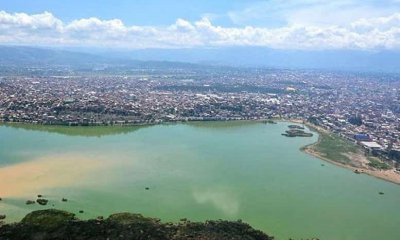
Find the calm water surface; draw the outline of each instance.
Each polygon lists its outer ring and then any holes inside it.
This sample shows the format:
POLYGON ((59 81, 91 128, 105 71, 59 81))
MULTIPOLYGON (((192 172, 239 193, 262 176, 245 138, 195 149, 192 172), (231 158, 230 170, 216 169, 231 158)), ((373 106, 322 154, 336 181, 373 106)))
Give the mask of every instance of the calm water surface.
POLYGON ((43 208, 37 205, 25 205, 26 200, 35 198, 36 194, 44 194, 50 201, 49 206, 76 212, 80 219, 124 211, 135 212, 169 221, 176 221, 184 217, 192 220, 221 219, 241 219, 279 239, 318 237, 325 240, 365 240, 372 239, 398 240, 400 235, 400 186, 363 175, 357 175, 348 170, 331 165, 299 151, 301 146, 314 142, 317 138, 287 138, 280 135, 287 127, 288 123, 269 125, 258 123, 231 122, 166 125, 137 128, 80 128, 21 126, 0 126, 0 195, 4 200, 0 202, 0 213, 7 214, 8 221, 20 220, 27 212, 43 208), (65 203, 61 202, 62 196, 70 200, 65 203), (81 208, 85 214, 77 213, 81 208), (381 190, 386 195, 378 195, 381 190))

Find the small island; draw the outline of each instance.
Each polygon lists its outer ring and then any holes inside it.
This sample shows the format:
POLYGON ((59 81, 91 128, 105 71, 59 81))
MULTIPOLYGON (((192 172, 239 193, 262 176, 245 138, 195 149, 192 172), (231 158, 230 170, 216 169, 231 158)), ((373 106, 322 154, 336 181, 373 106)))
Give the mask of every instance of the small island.
POLYGON ((312 137, 313 135, 314 134, 310 133, 304 131, 305 128, 301 126, 295 125, 289 125, 289 130, 286 130, 285 133, 282 133, 283 136, 290 137, 312 137))
POLYGON ((296 125, 289 125, 288 128, 293 129, 297 129, 302 130, 306 129, 302 126, 296 125))

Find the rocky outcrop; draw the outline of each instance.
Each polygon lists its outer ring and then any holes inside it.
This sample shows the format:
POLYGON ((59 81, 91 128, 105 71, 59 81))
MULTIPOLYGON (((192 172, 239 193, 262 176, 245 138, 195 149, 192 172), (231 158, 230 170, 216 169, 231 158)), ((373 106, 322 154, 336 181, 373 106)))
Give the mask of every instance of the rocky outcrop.
POLYGON ((27 215, 20 223, 0 225, 0 239, 4 240, 25 239, 36 239, 40 240, 55 239, 74 239, 78 240, 89 239, 110 240, 115 239, 182 240, 186 239, 197 240, 239 240, 243 239, 250 240, 272 240, 273 238, 260 231, 254 229, 247 224, 240 221, 235 222, 218 220, 219 221, 208 221, 204 223, 191 222, 186 220, 175 224, 171 223, 163 223, 158 219, 144 217, 139 214, 124 213, 114 214, 106 219, 99 218, 95 220, 82 221, 76 218, 74 214, 63 211, 53 210, 46 210, 36 211, 27 215))
POLYGON ((25 203, 27 204, 25 205, 30 205, 35 204, 35 201, 31 200, 27 200, 25 203))
POLYGON ((47 199, 42 199, 40 198, 36 200, 37 203, 41 205, 47 205, 48 201, 47 199))

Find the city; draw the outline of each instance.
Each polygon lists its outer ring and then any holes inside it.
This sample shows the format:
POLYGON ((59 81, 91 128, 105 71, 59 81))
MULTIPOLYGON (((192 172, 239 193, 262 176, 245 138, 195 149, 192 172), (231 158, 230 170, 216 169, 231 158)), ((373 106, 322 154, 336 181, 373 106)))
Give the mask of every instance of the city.
POLYGON ((159 124, 169 122, 283 119, 297 119, 311 122, 353 141, 363 141, 363 146, 383 159, 400 161, 400 82, 397 75, 366 74, 297 70, 245 69, 227 68, 223 71, 205 67, 205 69, 194 68, 151 70, 140 70, 138 75, 114 76, 101 75, 87 76, 72 75, 68 76, 46 76, 28 77, 7 76, 0 79, 0 121, 41 124, 78 126, 159 124))
POLYGON ((400 0, 201 0, 114 0, 34 0, 0 0, 0 240, 34 239, 39 240, 115 240, 119 239, 196 240, 398 240, 400 235, 399 201, 400 195, 400 0))

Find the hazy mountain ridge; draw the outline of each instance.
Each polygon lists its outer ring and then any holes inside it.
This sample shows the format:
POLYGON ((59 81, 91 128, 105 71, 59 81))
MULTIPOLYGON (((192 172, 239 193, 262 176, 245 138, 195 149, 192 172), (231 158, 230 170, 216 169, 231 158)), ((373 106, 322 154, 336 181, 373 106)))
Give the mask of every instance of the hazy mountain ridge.
POLYGON ((80 52, 73 50, 69 50, 45 48, 41 48, 20 46, 0 46, 0 68, 3 70, 8 70, 12 71, 20 67, 31 67, 35 68, 56 67, 63 67, 78 70, 83 70, 85 71, 111 69, 115 70, 135 68, 178 68, 195 67, 196 65, 191 63, 173 62, 160 60, 144 61, 136 60, 129 57, 111 53, 96 53, 80 52))
POLYGON ((72 63, 77 65, 82 64, 101 63, 109 61, 108 59, 94 55, 83 53, 68 51, 53 49, 49 49, 29 47, 0 46, 0 64, 7 65, 40 65, 44 64, 55 65, 71 64, 72 63))
POLYGON ((381 51, 377 52, 369 51, 345 50, 321 50, 317 51, 295 50, 279 50, 260 47, 231 47, 229 48, 207 49, 148 49, 132 51, 131 56, 136 59, 141 60, 150 60, 161 59, 171 61, 177 61, 216 64, 235 66, 258 67, 283 68, 341 70, 396 72, 400 71, 400 52, 392 51, 381 51))
POLYGON ((308 51, 300 50, 277 50, 259 47, 237 47, 206 49, 148 49, 119 51, 115 50, 103 50, 79 49, 79 52, 75 50, 51 49, 30 47, 12 46, 0 46, 0 65, 5 66, 49 66, 66 65, 72 67, 90 67, 115 66, 146 68, 157 67, 200 67, 197 65, 222 66, 249 67, 283 68, 298 69, 312 69, 335 70, 351 71, 400 72, 400 52, 392 51, 369 52, 367 51, 345 50, 308 51))

